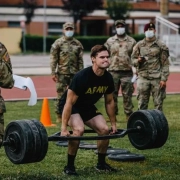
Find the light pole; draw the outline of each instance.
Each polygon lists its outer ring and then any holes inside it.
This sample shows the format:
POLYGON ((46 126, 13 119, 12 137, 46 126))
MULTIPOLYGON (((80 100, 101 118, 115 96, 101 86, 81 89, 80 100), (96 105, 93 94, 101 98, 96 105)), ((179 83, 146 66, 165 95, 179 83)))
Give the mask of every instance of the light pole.
POLYGON ((46 26, 47 28, 46 23, 46 0, 44 0, 44 18, 43 31, 43 52, 45 55, 46 51, 46 33, 47 29, 46 26))
POLYGON ((24 16, 20 16, 19 19, 20 20, 20 24, 22 31, 23 47, 23 53, 26 53, 26 45, 25 32, 25 27, 26 17, 24 16))

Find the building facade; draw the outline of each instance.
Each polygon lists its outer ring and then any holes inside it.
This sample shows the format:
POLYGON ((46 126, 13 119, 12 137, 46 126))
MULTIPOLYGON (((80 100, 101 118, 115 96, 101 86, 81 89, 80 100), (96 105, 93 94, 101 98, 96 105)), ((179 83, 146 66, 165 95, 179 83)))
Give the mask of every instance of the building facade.
MULTIPOLYGON (((63 23, 69 21, 73 22, 73 18, 69 12, 62 9, 63 3, 59 0, 36 0, 36 7, 34 11, 34 15, 32 18, 30 23, 24 26, 24 10, 23 0, 0 0, 0 28, 6 27, 15 27, 24 28, 27 34, 36 35, 62 35, 62 27, 63 23)), ((161 7, 160 0, 150 1, 135 0, 131 0, 132 6, 133 4, 133 9, 130 13, 130 15, 126 22, 128 25, 129 32, 133 34, 139 34, 143 33, 143 29, 144 25, 150 21, 154 21, 156 16, 161 16, 161 7)), ((83 16, 82 20, 77 22, 76 29, 77 34, 86 36, 87 35, 94 35, 101 36, 99 35, 109 36, 113 34, 114 22, 107 14, 106 10, 96 10, 84 17, 83 16)), ((171 2, 168 2, 168 12, 167 19, 180 26, 180 4, 171 2)))

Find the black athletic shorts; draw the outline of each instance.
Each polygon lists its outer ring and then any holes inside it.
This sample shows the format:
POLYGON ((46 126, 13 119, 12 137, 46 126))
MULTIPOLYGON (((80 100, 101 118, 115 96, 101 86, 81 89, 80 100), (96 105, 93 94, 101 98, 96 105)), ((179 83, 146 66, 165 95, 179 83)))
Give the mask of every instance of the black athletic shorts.
MULTIPOLYGON (((72 109, 71 115, 72 114, 80 114, 81 117, 84 122, 89 120, 98 115, 102 115, 101 114, 95 106, 94 104, 93 106, 86 108, 78 108, 73 106, 72 109)), ((60 108, 61 112, 63 111, 63 108, 60 108)))

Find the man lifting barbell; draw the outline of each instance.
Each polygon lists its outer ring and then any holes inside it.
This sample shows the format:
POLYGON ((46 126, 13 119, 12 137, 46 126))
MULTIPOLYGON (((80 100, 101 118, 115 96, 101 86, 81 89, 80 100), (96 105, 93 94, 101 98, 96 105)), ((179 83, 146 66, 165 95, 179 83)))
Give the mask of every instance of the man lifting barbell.
MULTIPOLYGON (((113 96, 114 86, 112 77, 109 72, 106 71, 110 64, 109 57, 109 52, 105 46, 101 45, 95 45, 91 50, 91 54, 92 66, 84 69, 77 73, 74 77, 68 89, 62 97, 60 103, 60 112, 62 112, 62 117, 61 136, 70 136, 67 126, 70 126, 73 132, 72 136, 82 136, 84 132, 84 124, 96 131, 98 135, 109 135, 109 128, 107 124, 105 119, 95 106, 95 104, 104 94, 105 101, 105 105, 106 111, 111 123, 112 132, 110 133, 114 133, 117 131, 116 126, 116 120, 113 96)), ((64 173, 71 175, 77 175, 74 164, 75 159, 78 149, 80 140, 74 140, 68 142, 68 160, 67 165, 64 169, 64 173)), ((106 154, 107 149, 109 144, 109 139, 104 140, 100 140, 97 142, 98 152, 98 161, 96 169, 100 171, 102 170, 107 171, 117 171, 108 165, 105 160, 106 154)))
POLYGON ((116 119, 114 109, 114 102, 112 93, 114 89, 114 84, 111 75, 105 70, 109 65, 109 54, 105 46, 97 45, 91 49, 91 57, 93 65, 79 72, 74 78, 69 88, 61 101, 60 108, 63 113, 62 126, 61 128, 62 132, 48 137, 46 129, 39 120, 18 120, 10 122, 5 129, 5 134, 3 140, 3 144, 6 154, 11 162, 15 164, 22 164, 40 162, 46 155, 48 148, 48 141, 69 141, 68 154, 68 163, 64 170, 65 173, 71 175, 77 175, 75 170, 74 163, 80 140, 98 140, 98 162, 96 168, 97 170, 112 171, 117 171, 108 165, 105 160, 106 153, 109 142, 109 139, 111 139, 123 137, 128 134, 128 137, 132 145, 136 148, 142 150, 162 147, 165 143, 168 137, 168 122, 162 111, 156 110, 138 110, 131 115, 128 121, 126 130, 121 130, 116 128, 116 119), (104 118, 94 105, 102 96, 104 94, 106 110, 111 122, 111 132, 109 129, 104 118), (81 136, 85 133, 90 133, 95 131, 99 136, 81 136), (84 124, 92 128, 94 130, 84 130, 84 124), (66 129, 68 125, 72 128, 72 133, 66 129))

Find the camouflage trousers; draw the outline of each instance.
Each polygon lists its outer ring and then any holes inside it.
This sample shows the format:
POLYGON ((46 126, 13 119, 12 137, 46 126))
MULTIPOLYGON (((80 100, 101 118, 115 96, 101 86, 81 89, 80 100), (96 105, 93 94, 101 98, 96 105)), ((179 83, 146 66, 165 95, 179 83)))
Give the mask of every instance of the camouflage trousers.
POLYGON ((113 78, 114 82, 115 90, 113 94, 113 96, 115 103, 115 111, 117 115, 118 113, 118 94, 120 87, 121 89, 121 90, 123 98, 123 103, 124 113, 128 116, 133 112, 133 108, 134 108, 132 101, 132 95, 134 91, 134 87, 132 82, 131 81, 133 74, 131 71, 123 71, 125 72, 119 71, 110 71, 111 74, 113 78))
POLYGON ((59 108, 60 99, 64 93, 67 89, 72 80, 72 78, 75 76, 71 74, 68 75, 60 74, 58 76, 58 83, 57 81, 56 86, 57 98, 55 104, 55 110, 56 114, 60 115, 59 108))
POLYGON ((1 95, 0 98, 0 136, 3 136, 4 134, 4 114, 6 111, 6 109, 3 97, 1 95))
POLYGON ((154 106, 154 108, 162 111, 163 109, 163 101, 166 97, 166 90, 165 88, 161 88, 160 90, 160 79, 156 79, 150 80, 140 77, 137 81, 137 95, 138 105, 138 109, 148 109, 148 105, 151 94, 152 95, 154 106))

